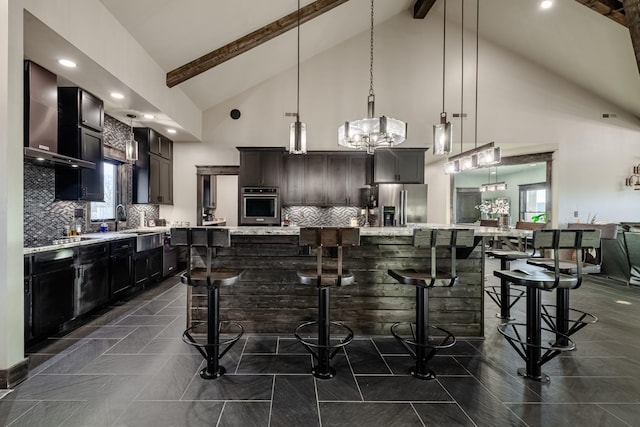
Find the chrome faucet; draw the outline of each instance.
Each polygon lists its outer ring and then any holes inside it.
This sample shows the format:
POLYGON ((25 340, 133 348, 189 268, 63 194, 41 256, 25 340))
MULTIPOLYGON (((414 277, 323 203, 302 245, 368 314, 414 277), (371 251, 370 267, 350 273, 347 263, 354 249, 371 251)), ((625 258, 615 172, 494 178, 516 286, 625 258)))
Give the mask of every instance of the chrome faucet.
POLYGON ((127 219, 125 206, 122 204, 118 204, 116 207, 115 211, 116 215, 115 222, 115 231, 118 231, 118 226, 119 222, 128 220, 127 219))

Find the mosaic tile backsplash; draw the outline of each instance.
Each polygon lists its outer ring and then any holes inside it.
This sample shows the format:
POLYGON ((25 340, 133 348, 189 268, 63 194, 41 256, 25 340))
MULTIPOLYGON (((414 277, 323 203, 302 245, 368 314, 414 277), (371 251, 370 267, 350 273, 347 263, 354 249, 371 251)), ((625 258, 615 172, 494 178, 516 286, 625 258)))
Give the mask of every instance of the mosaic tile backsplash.
MULTIPOLYGON (((51 244, 52 240, 62 238, 64 233, 64 228, 74 222, 81 224, 82 232, 97 232, 100 227, 100 223, 89 223, 89 202, 61 201, 55 201, 55 169, 51 166, 41 166, 25 161, 24 166, 24 247, 31 247, 45 246, 51 244)), ((120 164, 118 168, 120 187, 127 190, 118 196, 118 201, 124 205, 127 213, 127 220, 125 224, 121 223, 119 229, 130 229, 140 227, 139 220, 140 212, 144 210, 146 219, 159 219, 159 205, 132 205, 132 166, 128 164, 120 164)), ((124 149, 125 141, 129 137, 130 127, 105 114, 105 125, 103 133, 104 144, 119 149, 124 149)), ((109 230, 115 230, 115 224, 112 220, 109 224, 109 230)))
POLYGON ((283 219, 288 217, 292 224, 300 226, 305 226, 309 227, 316 226, 350 226, 352 218, 356 218, 359 226, 365 226, 365 216, 360 214, 360 208, 356 207, 321 207, 299 206, 290 206, 282 209, 281 216, 283 219))

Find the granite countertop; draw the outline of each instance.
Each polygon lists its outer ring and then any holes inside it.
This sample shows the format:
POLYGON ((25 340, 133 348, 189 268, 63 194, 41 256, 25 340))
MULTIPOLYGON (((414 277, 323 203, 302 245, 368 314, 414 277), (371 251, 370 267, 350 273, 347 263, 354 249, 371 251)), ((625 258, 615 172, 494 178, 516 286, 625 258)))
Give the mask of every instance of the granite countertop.
POLYGON ((66 243, 45 245, 45 246, 23 248, 23 255, 27 255, 31 254, 60 249, 77 247, 118 240, 137 237, 138 233, 162 233, 170 231, 170 227, 143 227, 145 228, 128 229, 118 232, 89 233, 83 234, 74 238, 69 238, 74 241, 66 243))
MULTIPOLYGON (((470 228, 474 229, 476 235, 481 236, 510 236, 514 237, 531 236, 533 232, 529 230, 513 229, 502 229, 491 227, 469 226, 461 226, 441 224, 411 224, 406 227, 360 227, 360 232, 361 236, 413 236, 413 228, 459 228, 461 229, 470 228)), ((295 235, 299 234, 300 226, 294 226, 280 227, 254 226, 241 226, 237 227, 222 227, 230 229, 230 235, 295 235)))

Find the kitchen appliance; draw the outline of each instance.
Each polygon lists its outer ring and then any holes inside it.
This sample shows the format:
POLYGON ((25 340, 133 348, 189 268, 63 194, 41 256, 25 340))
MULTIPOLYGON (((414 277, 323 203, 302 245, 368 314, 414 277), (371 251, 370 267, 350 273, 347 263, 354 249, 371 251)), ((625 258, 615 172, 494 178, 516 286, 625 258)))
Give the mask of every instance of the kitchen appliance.
POLYGON ((95 163, 63 155, 58 154, 58 97, 57 76, 35 63, 27 60, 24 65, 24 156, 39 162, 49 162, 62 165, 92 169, 96 168, 95 163))
POLYGON ((374 214, 374 226, 405 226, 411 223, 427 223, 427 192, 428 188, 427 184, 378 184, 370 187, 370 208, 373 208, 374 214))
POLYGON ((280 197, 278 187, 241 187, 240 214, 239 225, 280 225, 280 197))
POLYGON ((162 276, 166 277, 172 274, 176 271, 177 267, 177 247, 171 245, 171 236, 170 232, 164 233, 163 252, 163 272, 162 276))

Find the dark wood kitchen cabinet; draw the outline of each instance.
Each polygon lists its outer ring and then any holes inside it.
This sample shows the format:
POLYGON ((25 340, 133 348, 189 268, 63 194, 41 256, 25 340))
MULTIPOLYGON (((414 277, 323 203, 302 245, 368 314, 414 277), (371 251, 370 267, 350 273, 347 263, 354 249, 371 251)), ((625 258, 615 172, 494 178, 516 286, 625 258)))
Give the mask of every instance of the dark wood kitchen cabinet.
POLYGON ((99 132, 102 132, 104 124, 104 112, 103 101, 97 97, 79 87, 58 87, 58 103, 59 125, 64 126, 84 126, 99 132))
POLYGON ((159 280, 162 276, 162 248, 157 248, 146 251, 138 252, 134 255, 134 287, 140 287, 145 286, 150 283, 159 280))
POLYGON ((134 128, 134 135, 138 143, 138 159, 135 163, 133 177, 133 202, 143 204, 151 203, 158 204, 173 204, 173 187, 172 142, 152 129, 148 128, 134 128))
POLYGON ((110 298, 118 298, 133 286, 133 252, 135 245, 135 239, 127 239, 125 240, 120 240, 110 243, 109 270, 110 294, 110 298))
POLYGON ((75 301, 74 313, 76 317, 87 313, 103 305, 108 301, 110 296, 109 287, 109 258, 108 253, 109 247, 107 243, 100 243, 80 247, 79 250, 77 267, 78 271, 78 280, 76 284, 75 301))
POLYGON ((88 161, 95 164, 95 168, 70 168, 66 166, 55 166, 55 199, 62 200, 104 201, 103 166, 103 144, 102 131, 104 119, 103 102, 98 98, 78 87, 59 87, 58 92, 58 153, 64 155, 88 161))
POLYGON ((304 204, 305 187, 304 184, 304 172, 305 156, 303 155, 285 154, 283 160, 283 187, 281 193, 281 204, 284 206, 299 206, 304 204))
POLYGON ((359 188, 366 186, 367 166, 367 155, 363 153, 313 152, 306 155, 285 155, 284 166, 284 187, 282 201, 284 206, 308 205, 313 206, 358 206, 359 188))
POLYGON ((240 153, 240 165, 238 182, 239 188, 246 187, 281 187, 282 183, 281 180, 284 152, 284 148, 267 148, 245 147, 237 147, 240 153))
POLYGON ((76 255, 74 249, 61 249, 57 250, 38 253, 33 256, 31 283, 31 327, 30 336, 34 339, 39 339, 61 330, 63 324, 74 317, 74 285, 76 277, 75 259, 76 255))
POLYGON ((24 328, 24 341, 25 343, 30 341, 32 337, 32 298, 31 275, 31 255, 24 255, 24 328))
POLYGON ((78 151, 60 149, 61 154, 89 161, 95 163, 95 169, 81 168, 72 168, 56 165, 55 170, 55 199, 62 200, 104 201, 103 152, 102 134, 87 128, 77 126, 75 127, 59 127, 60 138, 66 142, 60 141, 60 145, 73 144, 78 146, 78 151))
POLYGON ((362 153, 346 154, 339 154, 327 155, 326 193, 326 205, 349 206, 359 206, 359 188, 366 186, 366 174, 367 154, 362 153))
POLYGON ((412 149, 377 149, 374 154, 373 159, 372 171, 369 182, 372 183, 424 183, 424 155, 425 149, 412 149))

